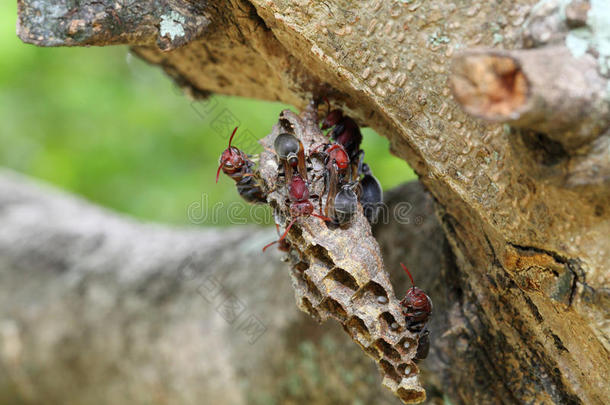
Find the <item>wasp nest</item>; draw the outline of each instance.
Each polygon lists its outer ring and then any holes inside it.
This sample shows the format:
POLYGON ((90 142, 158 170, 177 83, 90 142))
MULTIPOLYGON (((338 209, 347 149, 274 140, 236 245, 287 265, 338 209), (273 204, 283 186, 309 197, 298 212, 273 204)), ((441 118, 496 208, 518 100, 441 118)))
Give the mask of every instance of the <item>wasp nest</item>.
MULTIPOLYGON (((290 245, 288 256, 291 266, 291 275, 298 307, 320 322, 332 317, 342 324, 344 329, 366 354, 375 360, 383 377, 383 384, 405 403, 417 403, 425 400, 425 392, 419 381, 419 371, 414 361, 418 344, 418 337, 406 328, 405 320, 384 266, 379 247, 360 205, 348 226, 337 227, 329 226, 321 219, 313 216, 300 217, 291 228, 286 238, 290 245)), ((275 138, 281 133, 287 132, 292 133, 302 142, 307 152, 329 141, 319 128, 317 106, 312 102, 300 116, 287 109, 281 112, 279 121, 268 136, 260 141, 265 150, 260 155, 260 175, 269 193, 267 198, 275 213, 276 222, 283 230, 291 220, 288 203, 288 185, 279 172, 279 163, 273 148, 275 138)), ((307 157, 309 195, 318 195, 319 199, 311 199, 317 213, 325 203, 324 172, 326 168, 323 161, 314 154, 307 157)))

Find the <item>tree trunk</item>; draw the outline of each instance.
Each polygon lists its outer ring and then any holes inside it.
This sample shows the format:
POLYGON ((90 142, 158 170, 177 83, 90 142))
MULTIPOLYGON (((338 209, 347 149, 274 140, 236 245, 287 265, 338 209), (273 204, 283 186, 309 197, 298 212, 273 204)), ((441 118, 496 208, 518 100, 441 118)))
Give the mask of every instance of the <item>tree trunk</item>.
MULTIPOLYGON (((435 310, 435 320, 444 320, 433 334, 433 360, 427 383, 436 384, 453 403, 605 403, 610 396, 606 377, 610 375, 608 318, 610 250, 610 150, 609 19, 607 6, 598 0, 501 2, 373 1, 350 3, 338 1, 239 1, 193 3, 177 0, 165 3, 139 2, 137 8, 106 2, 84 2, 70 9, 65 3, 52 7, 44 1, 19 0, 18 32, 22 40, 44 46, 130 44, 138 55, 161 67, 195 98, 213 92, 284 101, 303 108, 312 97, 326 96, 360 121, 391 139, 392 151, 412 166, 431 195, 451 251, 440 260, 445 263, 430 288, 434 302, 447 302, 435 310)), ((377 231, 388 258, 405 253, 400 234, 377 231)), ((244 231, 229 231, 219 243, 228 244, 244 231)), ((232 130, 231 118, 218 122, 232 130)), ((78 256, 87 257, 86 243, 78 256)), ((437 247, 429 255, 440 255, 437 247)))

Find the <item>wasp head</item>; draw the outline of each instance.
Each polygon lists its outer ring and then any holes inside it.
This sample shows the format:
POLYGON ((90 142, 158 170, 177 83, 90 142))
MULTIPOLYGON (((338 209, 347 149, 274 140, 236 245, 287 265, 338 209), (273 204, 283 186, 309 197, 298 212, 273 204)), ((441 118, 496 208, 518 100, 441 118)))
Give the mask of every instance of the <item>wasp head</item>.
POLYGON ((336 125, 340 122, 343 117, 343 113, 341 109, 336 109, 334 110, 329 112, 322 122, 322 126, 321 129, 327 129, 332 127, 336 125))
POLYGON ((407 292, 404 298, 400 303, 402 307, 402 312, 405 317, 407 324, 424 323, 427 321, 432 312, 432 302, 428 295, 422 290, 414 285, 413 279, 410 273, 404 264, 401 263, 401 265, 408 275, 413 285, 407 292))
POLYGON ((221 170, 226 174, 232 174, 240 170, 246 162, 244 158, 243 154, 238 148, 231 146, 231 143, 235 134, 237 130, 237 126, 233 131, 233 132, 229 140, 229 144, 228 148, 224 150, 220 157, 219 164, 216 177, 216 182, 218 182, 219 176, 221 170))

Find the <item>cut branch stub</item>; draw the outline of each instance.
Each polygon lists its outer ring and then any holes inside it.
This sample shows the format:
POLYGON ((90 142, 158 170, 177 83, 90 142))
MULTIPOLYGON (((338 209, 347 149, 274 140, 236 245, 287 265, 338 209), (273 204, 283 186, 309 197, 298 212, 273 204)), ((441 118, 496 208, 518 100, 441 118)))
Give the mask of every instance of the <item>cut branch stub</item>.
POLYGON ((507 123, 516 127, 531 129, 543 133, 564 146, 568 150, 574 150, 593 140, 604 132, 610 124, 610 102, 607 96, 607 80, 598 73, 595 60, 587 55, 575 59, 566 47, 556 46, 529 50, 512 51, 492 50, 472 50, 455 57, 450 81, 455 96, 466 112, 489 121, 507 123))
POLYGON ((456 59, 452 84, 455 96, 467 112, 473 115, 491 120, 503 121, 515 116, 525 107, 529 88, 526 78, 519 64, 513 57, 481 52, 463 56, 456 59))
MULTIPOLYGON (((290 246, 289 258, 292 264, 291 274, 298 307, 320 321, 333 318, 342 324, 345 331, 366 353, 376 361, 383 376, 383 384, 405 403, 417 403, 425 400, 425 392, 419 382, 419 370, 413 361, 417 348, 417 336, 407 329, 400 305, 384 267, 378 244, 371 232, 370 226, 360 206, 350 225, 334 229, 329 228, 323 220, 312 216, 299 218, 287 235, 290 246)), ((300 117, 287 109, 280 114, 281 123, 274 126, 272 133, 260 141, 265 149, 260 156, 260 174, 268 189, 275 190, 268 195, 268 201, 274 209, 277 223, 284 228, 290 221, 290 214, 286 204, 287 188, 283 179, 278 176, 278 162, 272 148, 276 137, 290 125, 308 152, 329 140, 319 129, 316 106, 312 102, 300 117)), ((314 201, 317 210, 325 204, 323 172, 325 168, 323 162, 314 156, 310 156, 309 186, 311 194, 320 196, 321 202, 314 201)))

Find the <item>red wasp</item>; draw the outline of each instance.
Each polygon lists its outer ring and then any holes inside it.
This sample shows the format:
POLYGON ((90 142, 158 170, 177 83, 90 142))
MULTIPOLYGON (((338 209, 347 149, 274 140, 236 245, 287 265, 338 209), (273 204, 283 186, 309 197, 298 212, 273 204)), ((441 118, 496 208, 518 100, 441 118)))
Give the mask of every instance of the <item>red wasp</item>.
POLYGON ((216 175, 216 182, 218 182, 221 170, 235 181, 239 195, 247 201, 254 203, 267 203, 266 196, 258 179, 254 174, 252 168, 256 164, 249 159, 249 156, 237 148, 231 145, 233 139, 239 127, 235 127, 229 140, 228 148, 224 150, 220 157, 219 166, 216 175))
POLYGON ((402 312, 405 317, 408 329, 412 331, 418 331, 422 329, 430 316, 432 312, 432 302, 428 295, 422 290, 415 286, 413 278, 406 266, 402 263, 400 263, 412 282, 412 287, 407 292, 404 299, 399 303, 403 307, 402 312))
POLYGON ((330 219, 322 215, 314 213, 314 207, 310 200, 309 190, 305 181, 297 171, 293 177, 289 189, 289 198, 286 202, 289 206, 291 220, 285 231, 278 240, 270 243, 263 247, 263 252, 269 247, 276 243, 282 243, 286 237, 289 231, 298 218, 312 215, 325 221, 330 221, 330 219))
POLYGON ((328 195, 325 210, 325 215, 329 217, 329 206, 331 208, 333 223, 341 225, 348 222, 356 211, 358 199, 353 190, 356 184, 344 184, 351 180, 353 172, 350 169, 350 159, 346 151, 342 145, 337 143, 331 144, 322 144, 312 150, 309 155, 318 154, 323 156, 323 160, 327 170, 324 173, 324 190, 323 195, 328 189, 328 195), (324 150, 319 151, 320 147, 324 150))
POLYGON ((399 303, 403 307, 402 312, 405 317, 405 321, 409 330, 419 335, 419 342, 416 354, 414 359, 419 360, 424 359, 428 355, 430 343, 429 336, 429 332, 425 325, 432 313, 432 302, 429 296, 422 290, 416 287, 412 276, 406 266, 402 263, 400 263, 412 282, 412 286, 407 292, 404 299, 399 303))
POLYGON ((311 151, 310 155, 314 154, 318 154, 323 156, 325 164, 328 170, 331 170, 334 163, 341 174, 346 173, 350 163, 350 159, 346 150, 342 145, 337 143, 332 144, 323 144, 318 146, 311 151), (319 151, 320 148, 325 148, 321 151, 319 151))
POLYGON ((349 183, 343 183, 339 181, 338 174, 339 170, 336 163, 334 161, 327 177, 329 187, 324 214, 332 219, 332 224, 340 226, 349 222, 357 210, 358 202, 358 197, 354 190, 358 184, 357 182, 349 183))
POLYGON ((362 141, 362 135, 356 122, 350 117, 344 115, 342 110, 336 109, 331 111, 329 102, 326 98, 325 100, 328 106, 328 112, 322 123, 321 129, 323 130, 334 127, 331 132, 331 138, 337 143, 342 145, 346 150, 351 161, 355 163, 360 152, 360 145, 362 141))
POLYGON ((345 169, 349 166, 350 160, 349 156, 345 148, 341 144, 337 143, 325 143, 318 146, 311 150, 310 154, 319 154, 323 155, 326 162, 327 163, 334 161, 336 162, 340 169, 345 169), (321 147, 324 150, 320 151, 321 147))

